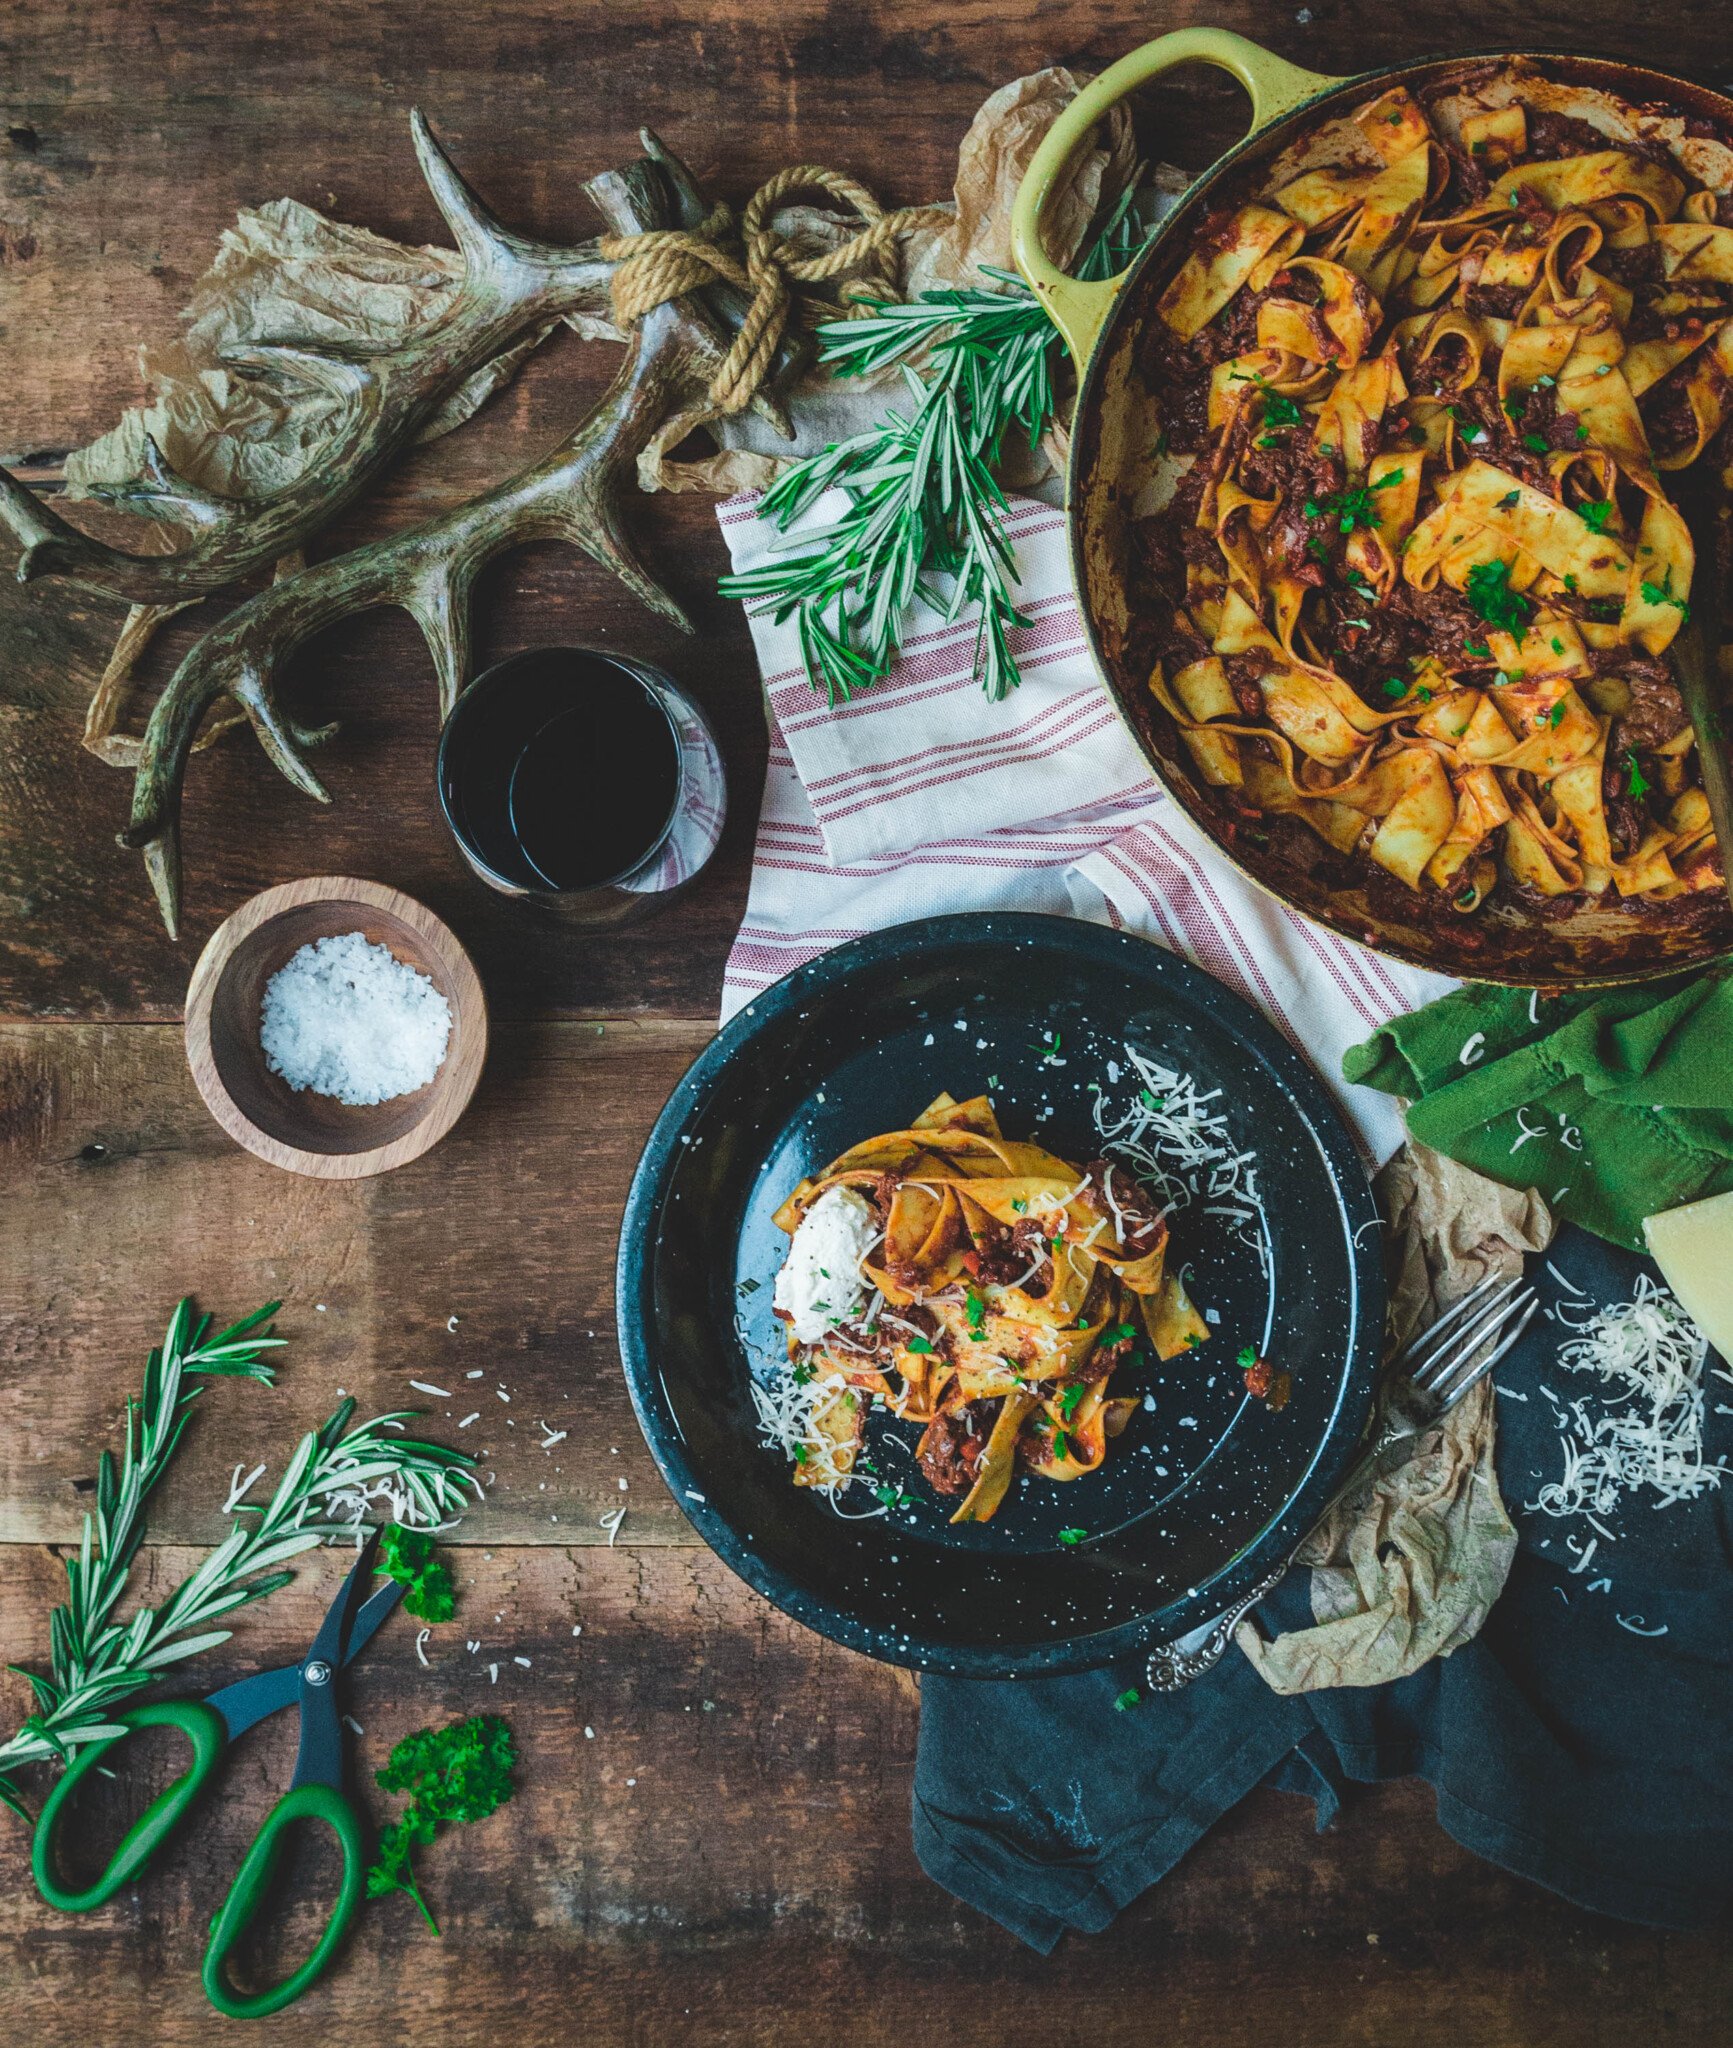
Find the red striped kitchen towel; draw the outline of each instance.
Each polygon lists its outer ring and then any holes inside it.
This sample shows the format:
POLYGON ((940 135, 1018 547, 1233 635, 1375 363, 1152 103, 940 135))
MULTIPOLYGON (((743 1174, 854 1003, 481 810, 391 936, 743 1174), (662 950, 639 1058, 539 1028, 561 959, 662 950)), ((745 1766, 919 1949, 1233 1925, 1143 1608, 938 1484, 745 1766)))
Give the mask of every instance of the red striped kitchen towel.
MULTIPOLYGON (((1031 499, 1015 498, 1009 520, 1029 628, 1014 637, 1023 683, 1006 703, 990 704, 971 677, 974 625, 927 616, 908 637, 901 662, 884 682, 833 711, 805 680, 795 628, 750 620, 766 691, 771 743, 747 912, 725 970, 723 1021, 776 979, 819 953, 869 931, 922 916, 969 910, 1012 909, 1079 915, 1138 932, 1198 963, 1267 1013, 1331 1084, 1372 1161, 1386 1159, 1404 1135, 1391 1098, 1340 1080, 1341 1053, 1383 1024, 1457 985, 1447 978, 1387 960, 1291 912, 1241 877, 1155 783, 1092 664, 1070 582, 1062 512, 1031 499)), ((723 502, 718 516, 737 572, 760 565, 779 542, 746 494, 723 502)), ((821 503, 812 523, 834 515, 821 503)))

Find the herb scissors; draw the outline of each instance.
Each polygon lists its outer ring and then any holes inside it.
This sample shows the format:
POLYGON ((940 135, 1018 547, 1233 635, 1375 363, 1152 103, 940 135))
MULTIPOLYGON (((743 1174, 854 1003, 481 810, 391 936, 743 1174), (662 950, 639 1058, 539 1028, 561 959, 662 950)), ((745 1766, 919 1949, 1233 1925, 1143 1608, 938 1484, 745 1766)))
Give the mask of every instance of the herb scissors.
POLYGON ((234 1739, 292 1703, 300 1708, 300 1742, 290 1787, 262 1823, 213 1921, 202 1968, 202 1984, 213 2007, 230 2018, 263 2017, 289 2004, 321 1976, 346 1932, 362 1898, 366 1860, 364 1821, 345 1789, 344 1740, 337 1695, 338 1675, 365 1647, 406 1590, 392 1581, 361 1602, 380 1539, 376 1529, 363 1546, 303 1659, 222 1688, 205 1698, 156 1701, 115 1715, 116 1735, 82 1745, 43 1807, 34 1833, 32 1859, 37 1888, 51 1906, 81 1912, 103 1904, 140 1875, 177 1826, 234 1739), (72 1890, 60 1881, 55 1853, 57 1824, 79 1781, 129 1732, 162 1725, 179 1729, 192 1744, 193 1762, 134 1822, 100 1876, 86 1890, 72 1890), (342 1851, 343 1867, 337 1899, 313 1951, 291 1976, 255 1994, 241 1994, 229 1982, 226 1961, 270 1889, 288 1828, 303 1820, 323 1821, 334 1831, 342 1851))

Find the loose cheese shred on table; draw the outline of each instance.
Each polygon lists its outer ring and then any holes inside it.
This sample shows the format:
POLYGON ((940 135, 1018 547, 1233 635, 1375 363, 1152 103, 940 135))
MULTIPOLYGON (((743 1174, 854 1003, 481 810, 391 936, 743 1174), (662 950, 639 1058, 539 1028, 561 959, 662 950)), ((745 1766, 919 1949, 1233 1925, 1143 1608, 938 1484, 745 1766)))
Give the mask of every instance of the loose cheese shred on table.
POLYGON ((1570 1373, 1596 1376, 1602 1385, 1598 1402, 1592 1394, 1563 1404, 1542 1382, 1542 1389, 1555 1403, 1564 1461, 1562 1476, 1543 1487, 1531 1507, 1555 1516, 1612 1514, 1626 1495, 1649 1488, 1661 1508, 1718 1486, 1729 1467, 1704 1461, 1702 1441, 1706 1340, 1672 1294, 1642 1274, 1633 1299, 1598 1309, 1590 1303, 1558 1302, 1555 1315, 1575 1336, 1559 1350, 1558 1364, 1570 1373))

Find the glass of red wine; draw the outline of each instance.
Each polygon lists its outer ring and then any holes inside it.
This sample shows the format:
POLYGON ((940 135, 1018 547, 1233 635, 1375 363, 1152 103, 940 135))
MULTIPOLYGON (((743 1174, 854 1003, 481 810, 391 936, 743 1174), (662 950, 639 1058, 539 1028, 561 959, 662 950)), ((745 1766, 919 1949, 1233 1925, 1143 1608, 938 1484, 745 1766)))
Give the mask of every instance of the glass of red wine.
POLYGON ((648 663, 593 648, 543 648, 513 656, 482 673, 464 690, 444 726, 437 755, 437 782, 442 809, 463 854, 483 881, 507 894, 545 901, 584 922, 609 926, 631 923, 666 903, 702 871, 721 837, 726 807, 725 776, 714 734, 697 705, 666 673, 648 663))

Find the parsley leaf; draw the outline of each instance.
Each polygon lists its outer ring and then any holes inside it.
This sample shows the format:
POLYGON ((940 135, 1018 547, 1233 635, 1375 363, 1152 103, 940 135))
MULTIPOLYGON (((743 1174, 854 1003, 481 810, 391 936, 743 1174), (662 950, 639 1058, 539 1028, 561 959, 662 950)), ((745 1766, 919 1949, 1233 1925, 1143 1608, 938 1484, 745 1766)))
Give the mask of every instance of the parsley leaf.
POLYGON ((1544 436, 1537 433, 1525 433, 1521 438, 1524 447, 1535 453, 1549 453, 1550 445, 1544 436))
POLYGON ((435 1540, 429 1533, 394 1523, 385 1526, 377 1555, 375 1571, 408 1587, 403 1603, 404 1613, 437 1625, 451 1619, 455 1608, 454 1586, 448 1566, 435 1556, 435 1540))
POLYGON ((1566 712, 1567 706, 1566 699, 1562 697, 1554 703, 1549 713, 1547 721, 1549 727, 1555 729, 1561 724, 1566 712))
POLYGON ((1241 1349, 1237 1355, 1236 1363, 1244 1371, 1251 1371, 1258 1362, 1258 1353, 1255 1346, 1248 1344, 1241 1349))
POLYGON ((1682 623, 1689 621, 1690 609, 1687 601, 1672 594, 1671 587, 1672 568, 1670 564, 1660 585, 1646 579, 1640 582, 1640 593, 1644 602, 1651 605, 1667 605, 1676 608, 1681 614, 1682 623))
POLYGON ((1088 1531, 1079 1527, 1068 1527, 1061 1529, 1058 1533, 1058 1540, 1063 1544, 1070 1546, 1077 1544, 1086 1537, 1088 1531))
POLYGON ((377 1898, 399 1889, 412 1896, 436 1936, 440 1931, 420 1890, 412 1864, 413 1849, 431 1843, 441 1826, 477 1821, 491 1814, 513 1795, 512 1771, 517 1760, 509 1725, 498 1715, 480 1715, 442 1727, 422 1730, 403 1739, 393 1749, 386 1766, 376 1773, 376 1782, 384 1791, 409 1793, 409 1803, 401 1817, 381 1831, 378 1858, 366 1873, 367 1896, 377 1898))
POLYGON ((917 1355, 932 1355, 934 1351, 934 1344, 922 1335, 908 1338, 904 1347, 910 1352, 917 1355))
POLYGON ((1626 757, 1628 768, 1628 793, 1634 798, 1640 798, 1648 794, 1652 786, 1643 773, 1635 753, 1628 751, 1626 757))
POLYGON ((1114 1711, 1126 1711, 1140 1703, 1141 1695, 1137 1687, 1131 1686, 1122 1691, 1113 1702, 1114 1711))
POLYGON ((1520 636, 1533 614, 1531 601, 1510 586, 1510 563, 1496 559, 1475 564, 1469 569, 1465 583, 1465 594, 1476 613, 1494 627, 1520 636))
POLYGON ((1577 516, 1596 534, 1605 534, 1608 521, 1614 509, 1612 501, 1608 500, 1587 501, 1576 507, 1577 516))
POLYGON ((1392 698, 1400 698, 1406 694, 1408 686, 1404 679, 1394 676, 1386 678, 1382 686, 1384 694, 1392 698))

